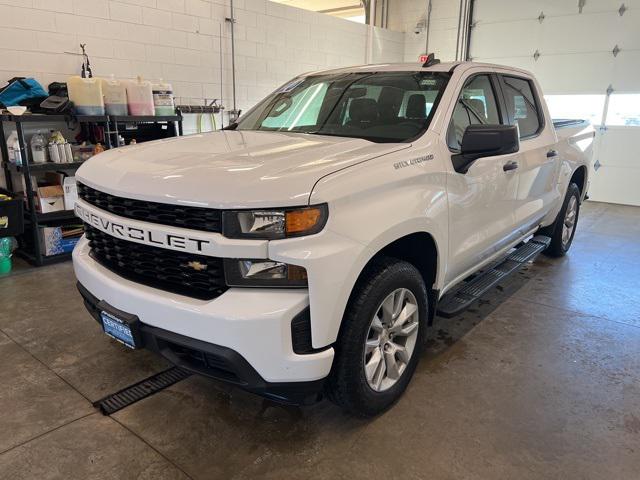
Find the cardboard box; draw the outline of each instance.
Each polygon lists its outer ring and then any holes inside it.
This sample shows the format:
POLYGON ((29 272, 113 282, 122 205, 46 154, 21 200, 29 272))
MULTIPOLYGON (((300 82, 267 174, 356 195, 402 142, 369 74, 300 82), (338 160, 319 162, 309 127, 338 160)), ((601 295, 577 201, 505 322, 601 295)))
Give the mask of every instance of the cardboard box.
POLYGON ((41 227, 42 234, 41 237, 41 250, 44 255, 54 255, 71 252, 80 238, 75 231, 76 236, 68 236, 64 234, 73 232, 63 232, 62 227, 41 227))
POLYGON ((42 227, 41 229, 42 233, 41 238, 41 250, 44 255, 54 255, 58 254, 63 253, 62 244, 62 232, 60 227, 42 227))
POLYGON ((37 191, 38 201, 38 205, 41 213, 48 213, 63 210, 65 209, 64 200, 64 192, 61 185, 52 185, 54 186, 38 187, 37 191))
POLYGON ((64 205, 66 210, 73 210, 78 197, 77 189, 77 185, 74 177, 68 177, 64 179, 63 187, 64 193, 64 205))

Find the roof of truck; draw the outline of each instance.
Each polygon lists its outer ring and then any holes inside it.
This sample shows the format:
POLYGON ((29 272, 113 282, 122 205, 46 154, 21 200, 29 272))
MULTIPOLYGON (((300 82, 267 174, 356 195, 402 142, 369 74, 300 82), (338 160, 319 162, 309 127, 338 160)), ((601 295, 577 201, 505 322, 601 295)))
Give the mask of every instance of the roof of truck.
POLYGON ((531 75, 529 72, 513 67, 503 65, 475 62, 446 62, 440 63, 427 67, 423 67, 421 63, 414 62, 410 63, 387 63, 363 65, 337 68, 311 72, 306 73, 305 75, 336 74, 362 72, 384 72, 407 71, 419 71, 448 72, 455 68, 462 66, 469 68, 477 67, 498 68, 531 75))

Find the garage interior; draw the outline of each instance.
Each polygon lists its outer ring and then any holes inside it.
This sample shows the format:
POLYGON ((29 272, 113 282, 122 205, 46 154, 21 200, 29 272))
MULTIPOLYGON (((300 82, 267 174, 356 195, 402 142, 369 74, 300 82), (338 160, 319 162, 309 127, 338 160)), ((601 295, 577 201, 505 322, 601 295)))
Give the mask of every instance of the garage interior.
MULTIPOLYGON (((468 60, 508 65, 532 71, 541 83, 552 118, 587 118, 596 128, 589 188, 570 253, 561 259, 541 256, 498 285, 470 309, 451 319, 436 317, 417 371, 404 396, 392 409, 373 419, 352 418, 328 401, 300 407, 283 405, 194 374, 110 415, 104 415, 93 402, 168 369, 170 364, 146 350, 129 350, 106 336, 87 312, 77 288, 69 251, 48 255, 31 227, 56 228, 75 223, 68 209, 30 215, 25 209, 24 240, 14 243, 11 271, 0 277, 0 479, 142 478, 159 479, 264 478, 350 478, 635 479, 640 467, 640 203, 638 151, 640 139, 640 8, 638 0, 237 0, 20 0, 0 0, 0 81, 21 77, 34 78, 44 87, 80 73, 84 44, 95 77, 143 78, 171 83, 178 111, 166 118, 139 122, 126 118, 111 143, 138 141, 202 132, 226 126, 279 86, 303 72, 368 63, 416 62, 429 51, 444 61, 468 60)), ((26 138, 41 130, 60 130, 69 140, 76 128, 52 118, 39 127, 24 122, 26 138)), ((0 186, 15 192, 25 175, 3 158, 4 176, 0 186)), ((13 127, 2 121, 6 144, 13 127)))

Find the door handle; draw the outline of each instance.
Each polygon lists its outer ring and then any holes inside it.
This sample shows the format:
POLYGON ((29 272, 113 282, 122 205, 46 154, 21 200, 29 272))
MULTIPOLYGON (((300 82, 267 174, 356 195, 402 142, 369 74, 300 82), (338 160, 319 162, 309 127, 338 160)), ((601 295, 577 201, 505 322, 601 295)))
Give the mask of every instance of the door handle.
POLYGON ((517 169, 519 165, 518 164, 516 161, 510 161, 503 165, 503 169, 505 172, 510 171, 517 169))
POLYGON ((547 152, 546 157, 548 158, 552 158, 558 156, 558 152, 555 150, 551 150, 547 152))

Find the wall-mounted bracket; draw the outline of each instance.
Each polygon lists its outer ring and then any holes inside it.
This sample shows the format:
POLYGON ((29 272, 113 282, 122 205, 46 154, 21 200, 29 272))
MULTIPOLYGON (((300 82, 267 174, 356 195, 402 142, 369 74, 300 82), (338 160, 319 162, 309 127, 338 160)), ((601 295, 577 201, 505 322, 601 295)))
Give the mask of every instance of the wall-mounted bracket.
POLYGON ((578 3, 578 8, 580 15, 583 11, 583 9, 586 3, 586 0, 579 0, 578 3))
POLYGON ((618 12, 620 16, 623 16, 625 12, 626 12, 628 8, 626 7, 624 3, 620 6, 618 12))
POLYGON ((607 87, 606 94, 608 96, 610 96, 614 91, 614 89, 611 84, 607 87))
POLYGON ((618 45, 615 45, 615 46, 612 51, 613 56, 616 57, 618 57, 617 56, 621 50, 618 45))
POLYGON ((544 12, 541 12, 538 18, 539 23, 542 23, 544 21, 545 17, 545 16, 544 12))
POLYGON ((537 61, 541 55, 539 51, 540 50, 536 50, 534 54, 533 55, 534 61, 537 61))

